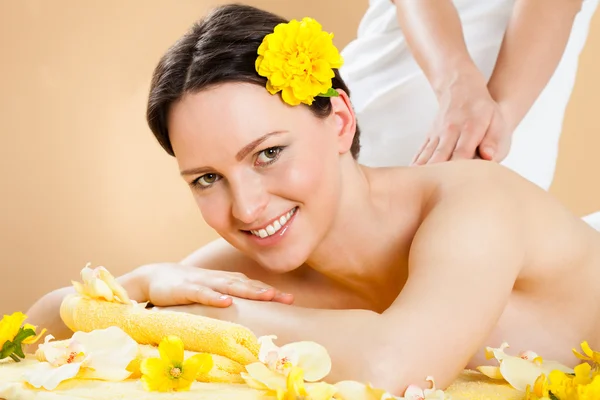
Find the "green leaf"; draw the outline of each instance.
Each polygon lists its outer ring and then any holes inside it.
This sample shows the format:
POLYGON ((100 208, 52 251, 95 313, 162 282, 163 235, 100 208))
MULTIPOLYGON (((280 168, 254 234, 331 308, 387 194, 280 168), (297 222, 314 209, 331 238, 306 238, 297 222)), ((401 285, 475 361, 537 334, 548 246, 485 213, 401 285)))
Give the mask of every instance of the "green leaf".
POLYGON ((339 97, 339 93, 333 88, 330 88, 326 93, 318 95, 321 97, 339 97))
POLYGON ((25 358, 25 355, 22 348, 22 346, 19 342, 19 344, 15 344, 15 350, 14 348, 13 354, 15 354, 21 358, 25 358))
POLYGON ((0 351, 0 359, 3 359, 11 356, 14 352, 17 346, 12 342, 10 341, 6 341, 0 351))
POLYGON ((15 343, 21 344, 23 340, 36 335, 34 330, 29 328, 25 329, 22 327, 17 334, 13 341, 15 343))

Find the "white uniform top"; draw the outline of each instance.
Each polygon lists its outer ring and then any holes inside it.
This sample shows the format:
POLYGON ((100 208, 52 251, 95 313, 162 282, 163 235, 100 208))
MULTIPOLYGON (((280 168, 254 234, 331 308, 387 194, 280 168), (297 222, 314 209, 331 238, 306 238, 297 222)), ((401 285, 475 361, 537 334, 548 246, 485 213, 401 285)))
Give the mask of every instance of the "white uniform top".
MULTIPOLYGON (((349 87, 361 130, 362 149, 359 161, 370 166, 408 165, 424 141, 438 110, 437 100, 426 78, 411 54, 397 20, 396 9, 390 0, 370 0, 370 5, 360 24, 357 38, 342 51, 345 63, 340 72, 349 87)), ((576 17, 565 52, 552 78, 531 109, 514 133, 511 150, 503 164, 547 190, 553 180, 564 113, 572 91, 578 67, 578 59, 587 37, 590 22, 599 0, 584 0, 581 10, 576 17)), ((514 4, 514 0, 453 0, 462 22, 466 45, 475 63, 488 79, 491 75, 514 4)))

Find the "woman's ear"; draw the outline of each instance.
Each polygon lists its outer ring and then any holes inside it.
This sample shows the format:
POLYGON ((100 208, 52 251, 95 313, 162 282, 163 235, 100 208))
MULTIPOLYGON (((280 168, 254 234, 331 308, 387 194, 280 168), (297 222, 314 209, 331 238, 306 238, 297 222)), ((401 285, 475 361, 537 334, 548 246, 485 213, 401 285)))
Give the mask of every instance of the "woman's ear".
POLYGON ((337 135, 338 148, 341 155, 350 151, 356 131, 356 117, 349 97, 347 93, 341 89, 337 89, 339 96, 335 97, 331 97, 332 111, 331 116, 334 122, 337 135))

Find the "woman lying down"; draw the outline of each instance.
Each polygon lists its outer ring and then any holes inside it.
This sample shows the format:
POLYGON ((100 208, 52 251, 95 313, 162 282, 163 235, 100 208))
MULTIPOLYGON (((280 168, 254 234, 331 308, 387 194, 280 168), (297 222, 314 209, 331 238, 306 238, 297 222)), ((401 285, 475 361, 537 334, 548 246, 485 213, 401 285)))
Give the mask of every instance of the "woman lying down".
MULTIPOLYGON (((422 382, 430 374, 442 388, 448 385, 464 368, 484 364, 484 346, 499 346, 505 340, 517 351, 530 349, 571 366, 577 362, 570 350, 586 339, 592 347, 600 345, 600 234, 565 209, 555 198, 503 167, 481 160, 453 162, 421 167, 373 169, 358 165, 359 131, 346 86, 337 73, 342 61, 330 38, 313 19, 288 22, 270 13, 246 6, 234 5, 218 8, 197 24, 168 50, 154 72, 147 112, 149 126, 164 149, 175 158, 206 222, 223 238, 201 248, 179 263, 146 264, 119 278, 134 300, 236 322, 252 329, 257 335, 276 334, 280 343, 310 339, 326 346, 334 362, 330 380, 354 379, 401 394, 407 384, 422 382)), ((57 337, 69 335, 58 316, 59 303, 71 289, 60 289, 39 300, 28 313, 33 322, 46 327, 57 337)))

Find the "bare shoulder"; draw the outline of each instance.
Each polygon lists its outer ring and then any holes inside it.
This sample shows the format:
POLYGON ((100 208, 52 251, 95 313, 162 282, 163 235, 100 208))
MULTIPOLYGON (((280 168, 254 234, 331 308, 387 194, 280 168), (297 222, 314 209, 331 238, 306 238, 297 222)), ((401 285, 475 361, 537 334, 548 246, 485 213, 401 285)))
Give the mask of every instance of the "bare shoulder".
MULTIPOLYGON (((474 232, 489 238, 511 242, 511 249, 521 248, 525 251, 527 264, 533 268, 537 266, 547 269, 554 264, 558 269, 590 256, 591 249, 600 247, 600 235, 574 214, 552 194, 545 191, 509 169, 497 164, 480 160, 471 160, 446 163, 423 171, 433 188, 422 224, 423 231, 428 233, 439 230, 444 226, 460 227, 464 235, 474 232), (519 238, 516 242, 512 240, 511 236, 519 238)), ((483 241, 484 237, 471 237, 472 241, 483 241)))

